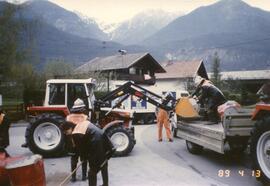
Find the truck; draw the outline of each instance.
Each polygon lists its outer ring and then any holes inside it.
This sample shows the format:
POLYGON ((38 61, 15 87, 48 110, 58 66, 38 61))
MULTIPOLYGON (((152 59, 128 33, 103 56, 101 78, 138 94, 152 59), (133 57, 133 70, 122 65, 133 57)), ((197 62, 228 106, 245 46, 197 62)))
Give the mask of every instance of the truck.
MULTIPOLYGON (((55 79, 47 80, 46 85, 46 92, 43 106, 31 106, 27 107, 27 117, 29 121, 29 124, 26 130, 25 136, 26 142, 22 147, 28 147, 34 153, 43 155, 45 157, 59 156, 66 153, 66 138, 61 128, 61 126, 65 121, 66 116, 70 113, 70 109, 77 98, 82 99, 85 103, 90 112, 89 113, 91 120, 91 122, 97 125, 104 130, 104 131, 111 139, 116 148, 115 156, 125 156, 131 152, 136 142, 134 135, 134 128, 132 124, 133 112, 128 110, 118 109, 120 108, 111 109, 108 103, 101 99, 97 100, 95 97, 94 90, 96 83, 95 79, 90 78, 88 79, 55 79)), ((107 100, 108 101, 110 97, 106 96, 107 100)))

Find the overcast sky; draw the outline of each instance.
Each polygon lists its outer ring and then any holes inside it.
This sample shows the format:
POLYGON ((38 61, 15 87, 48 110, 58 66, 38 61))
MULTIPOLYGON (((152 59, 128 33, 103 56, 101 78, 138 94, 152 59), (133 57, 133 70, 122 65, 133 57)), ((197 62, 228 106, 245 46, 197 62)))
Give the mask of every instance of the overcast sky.
MULTIPOLYGON (((59 5, 69 10, 73 11, 77 11, 90 17, 98 18, 100 20, 108 23, 113 22, 121 22, 125 20, 130 18, 136 14, 142 11, 149 9, 161 9, 165 11, 174 12, 180 12, 187 13, 191 11, 200 6, 205 6, 216 2, 219 0, 50 0, 50 1, 59 5)), ((270 0, 243 0, 252 6, 258 7, 262 9, 270 11, 270 0)), ((24 0, 18 0, 21 1, 26 1, 24 0)))

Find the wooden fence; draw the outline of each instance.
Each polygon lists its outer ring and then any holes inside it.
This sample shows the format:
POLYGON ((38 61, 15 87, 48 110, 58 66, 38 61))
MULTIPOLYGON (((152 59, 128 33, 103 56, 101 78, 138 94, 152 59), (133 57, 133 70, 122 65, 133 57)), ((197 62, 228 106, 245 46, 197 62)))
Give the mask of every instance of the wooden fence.
POLYGON ((3 105, 2 108, 7 115, 9 119, 13 122, 19 121, 20 120, 25 119, 25 108, 24 104, 18 104, 16 105, 3 105))

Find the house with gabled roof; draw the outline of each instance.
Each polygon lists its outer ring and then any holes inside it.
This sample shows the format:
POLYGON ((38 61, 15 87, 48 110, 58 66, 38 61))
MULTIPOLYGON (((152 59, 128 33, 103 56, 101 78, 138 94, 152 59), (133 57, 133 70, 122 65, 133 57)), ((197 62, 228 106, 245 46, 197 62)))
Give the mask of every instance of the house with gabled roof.
POLYGON ((167 63, 163 66, 166 72, 167 73, 157 73, 156 76, 156 82, 155 86, 159 89, 174 90, 184 90, 189 91, 191 88, 193 84, 193 80, 196 75, 199 75, 204 78, 209 79, 208 76, 206 69, 202 60, 197 60, 195 61, 179 61, 169 62, 167 63))
POLYGON ((91 60, 82 65, 75 70, 75 74, 86 74, 92 72, 99 72, 109 77, 114 80, 133 81, 138 84, 155 84, 155 73, 162 73, 166 72, 162 66, 148 53, 136 53, 130 54, 121 52, 117 55, 110 56, 104 57, 98 57, 91 60))

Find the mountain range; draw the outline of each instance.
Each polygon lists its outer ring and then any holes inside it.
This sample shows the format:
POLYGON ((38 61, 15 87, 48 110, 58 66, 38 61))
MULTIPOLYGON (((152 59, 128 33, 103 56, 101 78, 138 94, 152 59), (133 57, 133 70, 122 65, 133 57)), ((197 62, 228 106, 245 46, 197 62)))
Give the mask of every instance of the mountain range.
POLYGON ((204 59, 209 70, 213 55, 216 51, 221 59, 221 68, 227 70, 241 70, 264 69, 270 67, 270 13, 257 8, 252 7, 240 0, 222 0, 212 5, 198 8, 189 14, 178 18, 173 21, 168 25, 142 42, 141 45, 143 45, 153 49, 155 53, 165 55, 169 53, 174 58, 179 60, 204 59))
MULTIPOLYGON (((79 65, 96 57, 116 54, 119 49, 126 49, 129 53, 138 52, 149 52, 160 62, 169 60, 186 60, 203 59, 209 71, 214 54, 216 52, 221 60, 221 70, 239 70, 270 69, 270 12, 253 7, 240 0, 221 0, 212 5, 198 8, 186 15, 170 13, 159 10, 149 10, 138 14, 131 19, 121 23, 108 25, 104 24, 101 25, 97 20, 84 16, 77 12, 71 12, 53 3, 43 0, 36 1, 28 1, 22 5, 23 9, 23 18, 35 20, 36 18, 40 22, 35 40, 36 46, 35 50, 43 66, 50 59, 62 58, 66 61, 79 65)), ((0 7, 4 4, 0 2, 0 7)))
POLYGON ((110 33, 109 33, 111 40, 127 45, 132 44, 137 44, 141 42, 158 31, 162 28, 164 27, 173 20, 181 15, 181 13, 175 14, 177 13, 164 12, 166 11, 160 10, 147 10, 142 12, 141 12, 136 15, 129 20, 126 21, 118 25, 118 27, 110 33))
POLYGON ((55 4, 45 0, 32 0, 24 3, 24 8, 34 16, 47 23, 48 24, 53 26, 60 30, 80 37, 96 39, 101 40, 107 40, 109 39, 107 35, 100 29, 97 23, 93 19, 89 18, 83 17, 74 12, 69 11, 55 4))
MULTIPOLYGON (((23 39, 20 47, 31 46, 33 59, 30 61, 36 60, 37 68, 42 68, 49 61, 60 59, 64 60, 66 62, 71 63, 77 66, 98 56, 102 56, 115 55, 119 49, 123 49, 123 45, 115 42, 99 40, 102 35, 106 34, 94 25, 92 31, 88 25, 87 27, 87 23, 81 20, 77 14, 68 11, 54 4, 47 1, 39 0, 41 1, 29 1, 21 5, 18 10, 18 14, 22 20, 35 23, 35 25, 29 33, 24 32, 22 38, 31 37, 31 40, 23 39), (89 35, 81 35, 77 33, 85 27, 90 29, 84 33, 89 35), (67 27, 61 27, 58 25, 56 20, 60 20, 67 27), (44 15, 40 13, 44 11, 44 15), (45 14, 48 14, 46 18, 45 14), (76 26, 74 26, 72 20, 76 26), (41 10, 43 6, 43 10, 41 10)), ((3 8, 8 5, 17 6, 15 5, 0 1, 0 11, 5 9, 3 8)), ((139 49, 135 47, 129 48, 127 47, 129 51, 135 52, 139 49)))

